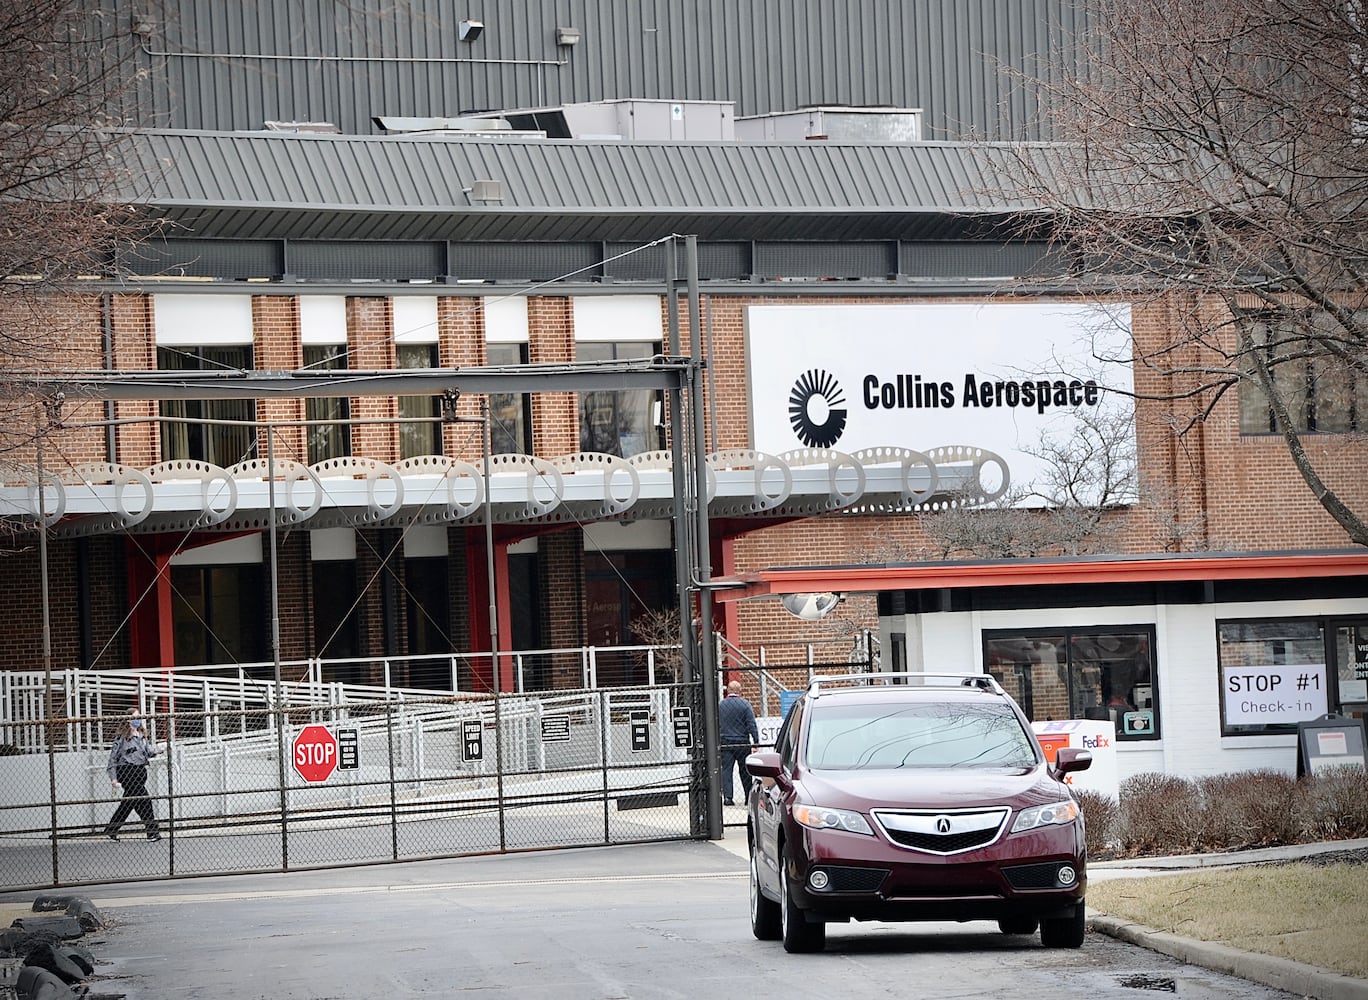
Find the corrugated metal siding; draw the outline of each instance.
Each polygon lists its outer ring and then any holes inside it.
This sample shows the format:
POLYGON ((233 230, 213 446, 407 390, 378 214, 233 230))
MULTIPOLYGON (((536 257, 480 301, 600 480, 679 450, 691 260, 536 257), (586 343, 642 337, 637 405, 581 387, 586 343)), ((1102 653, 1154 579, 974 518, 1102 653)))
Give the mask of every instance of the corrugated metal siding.
POLYGON ((137 54, 136 65, 149 73, 127 118, 141 127, 259 130, 266 120, 331 121, 349 134, 373 134, 376 115, 451 116, 470 110, 505 109, 620 98, 733 101, 741 116, 789 110, 813 103, 923 107, 926 138, 1046 138, 1041 91, 1009 80, 1002 68, 1051 79, 1079 59, 1074 37, 1086 22, 1083 0, 500 0, 348 0, 260 0, 254 3, 187 0, 101 0, 120 26, 151 9, 156 32, 144 45, 121 28, 116 52, 137 54), (485 31, 475 42, 460 43, 456 25, 465 16, 484 21, 485 31), (557 25, 578 27, 582 41, 572 49, 555 46, 557 25))

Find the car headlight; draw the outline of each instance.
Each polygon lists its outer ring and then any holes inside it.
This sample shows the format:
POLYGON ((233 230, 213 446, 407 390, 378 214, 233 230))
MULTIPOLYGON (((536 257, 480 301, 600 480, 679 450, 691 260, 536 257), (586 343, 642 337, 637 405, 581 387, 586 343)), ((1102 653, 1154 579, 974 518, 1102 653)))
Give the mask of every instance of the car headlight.
POLYGON ((792 812, 793 818, 803 826, 813 829, 833 829, 872 836, 873 832, 867 821, 859 812, 799 804, 793 807, 792 812))
POLYGON ((1069 824, 1077 820, 1081 815, 1081 809, 1075 801, 1068 800, 1041 805, 1025 809, 1020 812, 1012 828, 1012 833, 1024 832, 1044 826, 1069 824))

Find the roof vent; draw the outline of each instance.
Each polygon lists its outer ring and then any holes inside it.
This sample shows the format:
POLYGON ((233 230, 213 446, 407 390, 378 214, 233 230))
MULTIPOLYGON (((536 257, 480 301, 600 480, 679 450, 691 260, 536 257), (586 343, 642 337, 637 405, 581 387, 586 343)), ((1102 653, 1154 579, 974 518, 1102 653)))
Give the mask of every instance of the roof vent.
POLYGON ((268 131, 303 133, 339 134, 341 130, 336 124, 328 122, 302 122, 272 121, 268 120, 263 123, 268 131))
POLYGON ((498 117, 477 118, 473 117, 428 117, 376 116, 372 118, 374 124, 390 133, 434 132, 439 131, 474 132, 507 131, 513 128, 506 119, 498 117))

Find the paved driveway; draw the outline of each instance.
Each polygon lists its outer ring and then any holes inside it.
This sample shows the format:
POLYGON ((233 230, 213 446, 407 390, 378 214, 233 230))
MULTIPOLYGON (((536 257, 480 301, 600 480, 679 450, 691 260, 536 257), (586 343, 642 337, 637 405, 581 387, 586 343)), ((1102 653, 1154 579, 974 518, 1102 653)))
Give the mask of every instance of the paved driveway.
POLYGON ((1096 934, 1079 951, 1045 951, 1035 938, 1007 938, 993 924, 857 925, 831 927, 825 953, 790 957, 776 943, 755 941, 748 927, 746 870, 735 830, 726 842, 611 847, 296 873, 98 887, 88 893, 114 925, 87 938, 107 982, 94 984, 95 993, 124 993, 129 1000, 256 1000, 306 1000, 400 997, 635 998, 761 998, 778 996, 905 997, 1142 998, 1156 989, 1186 998, 1281 998, 1289 995, 1188 966, 1096 934))

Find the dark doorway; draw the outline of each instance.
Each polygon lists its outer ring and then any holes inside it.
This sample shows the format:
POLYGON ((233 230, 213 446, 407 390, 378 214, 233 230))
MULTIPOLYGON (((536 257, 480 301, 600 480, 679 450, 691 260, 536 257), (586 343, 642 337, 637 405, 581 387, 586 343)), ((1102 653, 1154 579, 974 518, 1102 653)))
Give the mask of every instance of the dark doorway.
MULTIPOLYGON (((636 550, 617 552, 585 552, 586 624, 587 643, 597 648, 637 645, 639 641, 632 635, 631 622, 644 611, 663 609, 675 605, 673 553, 666 550, 636 550)), ((646 658, 640 651, 611 649, 596 655, 597 681, 600 686, 645 685, 648 681, 646 658)))

